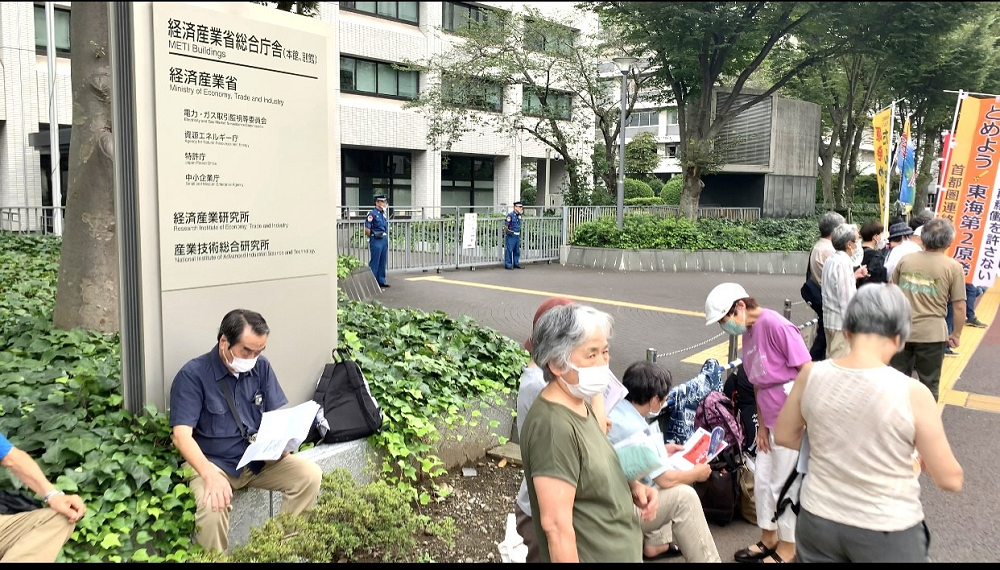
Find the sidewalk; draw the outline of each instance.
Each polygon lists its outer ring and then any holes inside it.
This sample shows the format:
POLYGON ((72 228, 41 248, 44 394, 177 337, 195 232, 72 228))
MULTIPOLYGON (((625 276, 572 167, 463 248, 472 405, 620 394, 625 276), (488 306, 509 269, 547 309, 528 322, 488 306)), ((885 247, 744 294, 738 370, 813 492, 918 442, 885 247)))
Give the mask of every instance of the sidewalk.
MULTIPOLYGON (((615 329, 611 344, 611 369, 620 376, 632 361, 645 359, 648 348, 658 352, 658 360, 672 372, 674 385, 695 377, 706 357, 713 357, 726 364, 729 341, 716 326, 705 326, 703 312, 705 295, 719 282, 737 281, 763 306, 781 312, 786 299, 792 302, 792 322, 801 325, 816 316, 800 299, 801 275, 779 275, 704 273, 618 272, 540 263, 524 265, 525 270, 513 272, 495 268, 390 275, 393 287, 376 298, 386 306, 442 311, 451 316, 466 315, 520 343, 527 337, 535 309, 547 296, 560 295, 584 302, 614 315, 615 329)), ((986 329, 964 327, 959 357, 945 359, 940 391, 943 417, 951 445, 966 473, 966 486, 961 494, 940 493, 926 475, 922 477, 922 499, 928 526, 932 532, 931 555, 935 561, 975 562, 1000 561, 1000 479, 992 476, 1000 462, 1000 447, 994 442, 1000 430, 1000 384, 997 380, 1000 367, 1000 327, 992 326, 1000 304, 1000 286, 989 289, 977 309, 978 318, 991 326, 986 329)), ((739 518, 726 527, 711 526, 722 560, 731 561, 733 552, 760 539, 757 527, 739 518)))

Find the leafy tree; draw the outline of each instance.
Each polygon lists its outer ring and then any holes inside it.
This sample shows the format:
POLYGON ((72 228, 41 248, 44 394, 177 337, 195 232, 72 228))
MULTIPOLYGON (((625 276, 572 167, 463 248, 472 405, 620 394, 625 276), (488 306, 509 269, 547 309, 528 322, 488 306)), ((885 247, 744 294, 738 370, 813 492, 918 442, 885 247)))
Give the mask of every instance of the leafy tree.
POLYGON ((635 136, 625 146, 625 170, 628 175, 636 175, 645 176, 654 171, 659 164, 660 158, 657 152, 656 138, 651 132, 644 132, 635 136))
POLYGON ((721 166, 722 158, 714 143, 723 127, 742 112, 770 96, 803 70, 837 52, 843 42, 835 24, 846 7, 839 3, 799 2, 584 2, 585 6, 597 12, 603 23, 617 27, 631 44, 642 50, 652 64, 649 72, 659 87, 667 92, 677 105, 681 136, 679 157, 684 177, 681 212, 691 219, 696 218, 699 199, 703 187, 702 176, 717 171, 721 166), (790 65, 783 73, 767 80, 760 95, 740 97, 769 54, 785 52, 790 65), (815 34, 824 40, 808 45, 797 44, 794 36, 811 27, 832 32, 824 35, 815 34), (713 103, 715 91, 725 83, 732 95, 713 103))
MULTIPOLYGON (((515 11, 489 10, 484 21, 475 22, 447 34, 451 48, 425 59, 406 62, 406 68, 428 73, 428 80, 418 99, 408 103, 407 107, 419 110, 429 122, 427 139, 430 147, 447 151, 465 135, 484 129, 509 138, 524 132, 564 157, 570 187, 563 192, 568 204, 602 200, 591 196, 588 171, 594 164, 594 148, 602 155, 594 175, 604 181, 604 191, 610 196, 616 195, 617 179, 615 154, 619 133, 620 102, 616 96, 620 74, 605 80, 598 72, 598 63, 611 59, 606 54, 630 54, 620 35, 607 27, 596 33, 575 33, 576 19, 545 16, 535 7, 525 6, 515 11), (495 103, 502 100, 503 113, 483 112, 475 103, 480 99, 484 84, 496 86, 489 95, 495 103), (591 146, 596 124, 602 146, 591 146), (566 101, 572 101, 571 120, 567 120, 566 101)), ((626 114, 630 113, 645 78, 631 72, 628 85, 632 89, 626 114)))

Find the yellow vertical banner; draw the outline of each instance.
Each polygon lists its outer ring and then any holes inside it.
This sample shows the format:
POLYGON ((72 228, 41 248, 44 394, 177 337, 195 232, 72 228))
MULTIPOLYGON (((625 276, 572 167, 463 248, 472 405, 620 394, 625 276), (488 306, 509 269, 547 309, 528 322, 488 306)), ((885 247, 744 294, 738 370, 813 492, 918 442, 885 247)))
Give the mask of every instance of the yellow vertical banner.
POLYGON ((892 108, 891 106, 878 113, 873 118, 873 145, 880 210, 883 225, 888 229, 888 211, 887 206, 889 199, 889 189, 888 185, 889 163, 892 108))

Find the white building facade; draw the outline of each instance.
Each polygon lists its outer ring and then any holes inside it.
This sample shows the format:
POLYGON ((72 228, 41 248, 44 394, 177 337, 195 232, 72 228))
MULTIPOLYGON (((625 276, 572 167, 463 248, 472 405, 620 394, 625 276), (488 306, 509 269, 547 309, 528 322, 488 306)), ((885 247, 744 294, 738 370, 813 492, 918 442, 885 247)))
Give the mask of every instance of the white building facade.
MULTIPOLYGON (((341 176, 339 187, 331 190, 343 211, 330 214, 339 217, 372 207, 374 194, 388 194, 390 207, 399 215, 459 211, 506 210, 520 197, 522 168, 550 172, 549 188, 555 195, 568 183, 563 162, 535 138, 523 133, 496 134, 491 128, 465 135, 445 153, 427 143, 428 122, 419 110, 403 108, 428 85, 427 73, 397 69, 393 64, 425 60, 447 48, 455 38, 448 33, 488 8, 514 10, 529 3, 545 13, 564 14, 568 4, 507 2, 472 3, 446 2, 320 2, 318 18, 337 26, 339 88, 331 105, 340 122, 341 176)), ((46 173, 49 168, 49 102, 44 3, 0 2, 0 157, 0 207, 52 206, 52 193, 46 173)), ((65 203, 70 126, 72 122, 70 67, 73 50, 87 48, 70 44, 71 3, 58 3, 55 20, 57 53, 55 92, 60 132, 63 198, 65 203)), ((521 86, 507 86, 500 106, 483 112, 501 114, 521 110, 521 86)), ((594 116, 574 106, 570 121, 592 131, 594 116)), ((593 139, 580 143, 579 156, 590 157, 593 139)))

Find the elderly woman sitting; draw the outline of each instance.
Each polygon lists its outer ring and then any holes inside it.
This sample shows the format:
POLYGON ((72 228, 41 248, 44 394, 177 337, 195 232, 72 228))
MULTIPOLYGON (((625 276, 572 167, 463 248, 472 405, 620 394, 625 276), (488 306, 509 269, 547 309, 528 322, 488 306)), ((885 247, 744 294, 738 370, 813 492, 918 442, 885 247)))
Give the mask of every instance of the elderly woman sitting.
POLYGON ((640 520, 650 520, 657 514, 657 490, 640 482, 627 480, 617 455, 593 411, 589 399, 603 392, 612 375, 609 369, 609 340, 612 334, 613 320, 611 316, 594 308, 573 303, 549 309, 535 324, 530 342, 532 359, 542 370, 546 384, 530 408, 520 432, 520 442, 533 520, 542 562, 642 562, 643 547, 640 520))

